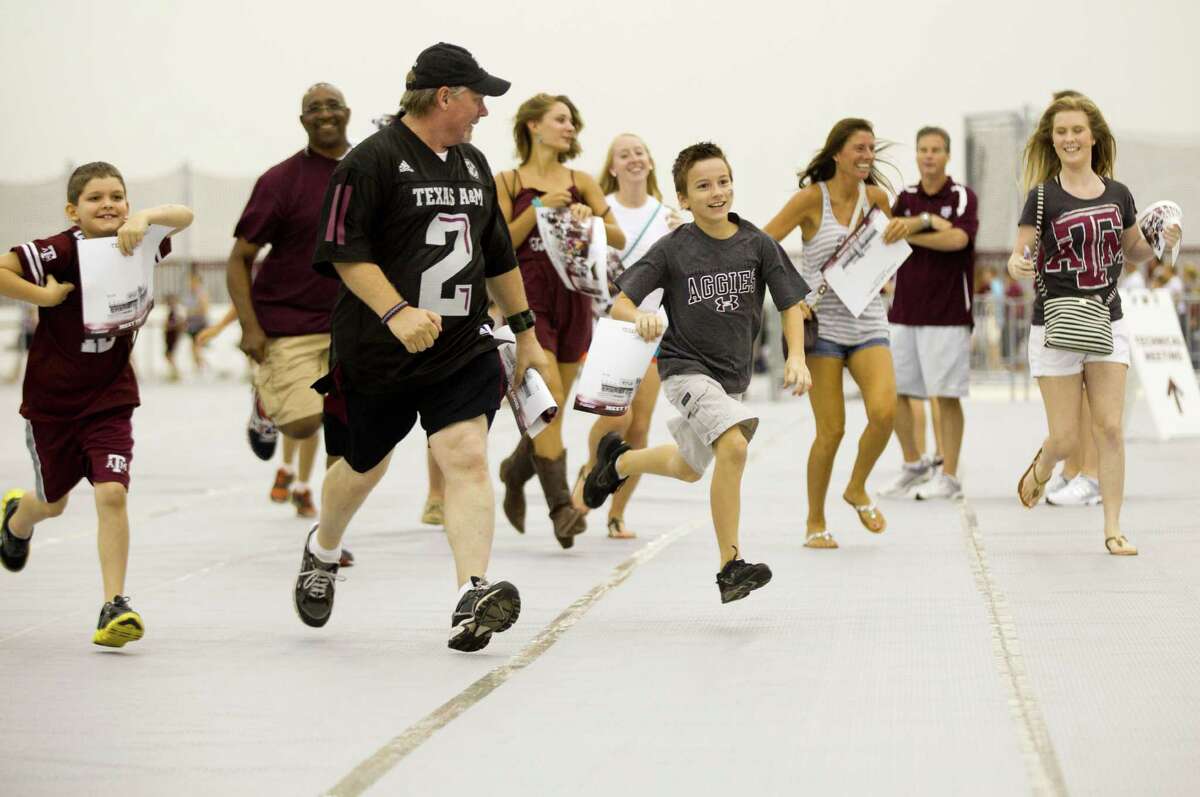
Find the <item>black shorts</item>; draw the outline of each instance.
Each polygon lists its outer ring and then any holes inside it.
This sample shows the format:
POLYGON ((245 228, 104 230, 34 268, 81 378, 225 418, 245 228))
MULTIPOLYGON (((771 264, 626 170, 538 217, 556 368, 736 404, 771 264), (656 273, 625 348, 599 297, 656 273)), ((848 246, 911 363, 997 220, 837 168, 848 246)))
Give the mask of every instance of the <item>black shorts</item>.
POLYGON ((323 427, 325 448, 327 456, 345 458, 349 447, 349 430, 346 418, 345 399, 340 395, 326 395, 324 399, 323 412, 323 427))
POLYGON ((411 430, 419 417, 427 437, 453 424, 486 415, 489 428, 504 395, 505 383, 499 352, 493 350, 480 355, 441 382, 387 394, 363 394, 349 388, 344 391, 348 438, 344 456, 351 469, 363 474, 380 463, 411 430))

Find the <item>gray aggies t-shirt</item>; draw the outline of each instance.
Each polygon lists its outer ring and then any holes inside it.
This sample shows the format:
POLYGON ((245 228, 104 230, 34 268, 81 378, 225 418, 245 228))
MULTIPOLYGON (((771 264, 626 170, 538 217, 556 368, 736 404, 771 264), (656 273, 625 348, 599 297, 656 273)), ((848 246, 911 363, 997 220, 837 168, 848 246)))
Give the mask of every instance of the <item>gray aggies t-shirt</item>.
POLYGON ((760 328, 765 291, 769 285, 775 306, 782 312, 806 296, 808 288, 779 245, 762 231, 731 213, 728 219, 738 225, 738 231, 727 240, 713 239, 692 223, 684 224, 654 244, 647 254, 618 278, 617 286, 637 305, 655 288, 664 288, 664 305, 669 321, 659 355, 658 367, 661 378, 686 374, 703 374, 715 379, 729 395, 745 392, 750 382, 754 342, 760 328))

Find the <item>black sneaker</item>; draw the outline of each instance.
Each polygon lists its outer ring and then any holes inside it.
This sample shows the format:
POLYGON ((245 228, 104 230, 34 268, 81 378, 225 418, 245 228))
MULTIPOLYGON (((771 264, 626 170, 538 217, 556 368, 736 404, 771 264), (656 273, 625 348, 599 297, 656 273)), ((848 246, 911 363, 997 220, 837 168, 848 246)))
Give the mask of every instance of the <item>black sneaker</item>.
POLYGON ((451 649, 466 652, 472 652, 480 650, 489 644, 492 634, 505 631, 515 623, 520 614, 521 600, 517 588, 506 580, 491 585, 484 579, 471 577, 472 587, 460 599, 452 616, 452 630, 448 643, 451 649))
POLYGON ((28 558, 31 537, 22 539, 11 533, 9 529, 9 520, 17 510, 20 500, 25 492, 16 488, 4 494, 0 508, 0 561, 7 570, 14 572, 18 572, 24 568, 28 558))
POLYGON ((327 623, 331 615, 334 601, 335 581, 344 580, 338 575, 339 563, 324 563, 315 557, 309 550, 309 542, 318 529, 314 526, 305 542, 299 574, 296 581, 294 592, 294 605, 299 618, 309 627, 322 627, 327 623))
POLYGON ((271 461, 275 451, 278 437, 278 429, 263 410, 257 391, 253 391, 252 396, 252 410, 247 425, 247 433, 250 446, 254 454, 263 461, 271 461))
POLYGON ((598 445, 596 464, 586 477, 583 489, 583 501, 591 509, 599 508, 609 496, 617 491, 627 480, 618 476, 615 464, 617 459, 631 448, 617 432, 609 432, 604 435, 598 445))
POLYGON ((716 577, 716 582, 719 588, 722 603, 727 603, 744 598, 751 592, 767 584, 772 579, 772 573, 768 565, 762 563, 756 564, 751 564, 739 559, 734 559, 727 563, 716 577))
POLYGON ((130 606, 128 597, 119 595, 102 607, 93 640, 94 644, 109 647, 122 647, 127 643, 139 640, 143 637, 145 629, 141 616, 130 606))

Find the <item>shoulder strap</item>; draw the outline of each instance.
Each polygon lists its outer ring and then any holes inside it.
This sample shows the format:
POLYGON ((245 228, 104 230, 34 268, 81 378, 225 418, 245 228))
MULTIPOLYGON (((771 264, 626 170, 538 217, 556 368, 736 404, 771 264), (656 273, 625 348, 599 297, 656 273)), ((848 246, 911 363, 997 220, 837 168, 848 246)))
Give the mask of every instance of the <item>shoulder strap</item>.
POLYGON ((626 249, 625 253, 621 258, 623 266, 625 260, 636 248, 663 206, 660 200, 641 230, 637 236, 633 241, 626 249))
POLYGON ((865 182, 859 182, 859 194, 855 209, 850 220, 848 228, 852 231, 856 228, 861 218, 869 212, 870 205, 865 182))
POLYGON ((1048 298, 1048 293, 1043 280, 1040 265, 1042 237, 1042 224, 1043 220, 1045 184, 1040 182, 1037 188, 1035 233, 1034 246, 1032 252, 1032 261, 1035 272, 1035 280, 1036 286, 1043 299, 1048 298))

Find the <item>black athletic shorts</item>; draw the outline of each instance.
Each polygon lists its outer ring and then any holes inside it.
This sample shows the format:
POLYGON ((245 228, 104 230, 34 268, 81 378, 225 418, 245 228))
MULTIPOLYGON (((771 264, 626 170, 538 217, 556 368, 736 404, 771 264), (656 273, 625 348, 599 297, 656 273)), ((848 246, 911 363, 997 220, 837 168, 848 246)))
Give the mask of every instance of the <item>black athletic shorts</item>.
POLYGON ((349 430, 346 417, 345 400, 341 395, 325 395, 323 407, 323 427, 326 456, 344 458, 349 448, 349 430))
POLYGON ((355 392, 351 386, 344 390, 347 438, 344 454, 346 461, 356 472, 364 473, 378 465, 411 430, 419 417, 424 431, 429 436, 453 424, 483 415, 490 426, 503 398, 505 383, 499 352, 494 350, 480 355, 440 382, 390 394, 367 394, 355 392))

